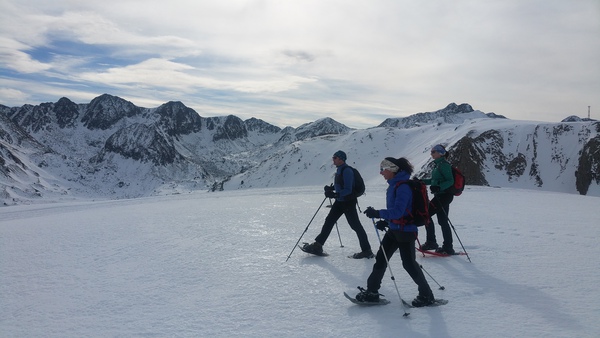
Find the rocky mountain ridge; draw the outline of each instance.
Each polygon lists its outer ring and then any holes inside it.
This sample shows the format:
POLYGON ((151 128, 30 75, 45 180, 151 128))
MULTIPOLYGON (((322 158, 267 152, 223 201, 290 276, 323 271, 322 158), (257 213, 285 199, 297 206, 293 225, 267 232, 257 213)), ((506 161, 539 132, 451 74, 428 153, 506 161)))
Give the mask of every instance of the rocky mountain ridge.
POLYGON ((420 113, 404 118, 389 118, 377 127, 360 130, 350 128, 330 118, 323 118, 296 128, 288 127, 282 129, 256 118, 242 120, 236 116, 204 117, 180 102, 168 102, 156 108, 142 108, 116 96, 105 94, 93 99, 89 104, 77 104, 64 97, 55 102, 11 108, 0 105, 0 195, 5 205, 81 197, 104 198, 127 198, 201 190, 239 189, 243 188, 321 184, 323 179, 328 180, 332 170, 329 156, 337 149, 347 150, 354 166, 373 164, 374 168, 385 150, 385 156, 406 156, 420 168, 420 175, 430 170, 427 149, 434 143, 445 143, 451 151, 451 159, 467 174, 468 184, 511 186, 519 184, 525 187, 596 194, 599 183, 598 121, 563 122, 558 124, 536 124, 512 121, 492 113, 485 114, 466 104, 457 105, 452 103, 443 109, 429 113, 420 113), (563 187, 554 188, 546 174, 551 172, 551 177, 565 182, 563 187), (553 170, 546 168, 546 154, 553 170))

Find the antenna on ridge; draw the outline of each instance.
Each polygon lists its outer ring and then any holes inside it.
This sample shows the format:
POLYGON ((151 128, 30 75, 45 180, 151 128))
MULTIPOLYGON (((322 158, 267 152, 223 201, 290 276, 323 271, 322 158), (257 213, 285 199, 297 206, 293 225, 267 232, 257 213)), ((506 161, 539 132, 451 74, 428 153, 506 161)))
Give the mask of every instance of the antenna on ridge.
POLYGON ((588 119, 590 119, 590 110, 591 106, 588 106, 588 119))

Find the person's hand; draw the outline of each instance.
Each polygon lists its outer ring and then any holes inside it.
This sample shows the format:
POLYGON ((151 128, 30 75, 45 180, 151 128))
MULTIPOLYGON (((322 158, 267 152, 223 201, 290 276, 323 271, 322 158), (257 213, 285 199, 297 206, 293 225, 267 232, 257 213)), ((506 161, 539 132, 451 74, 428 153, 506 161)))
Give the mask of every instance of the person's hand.
POLYGON ((330 198, 336 198, 337 196, 338 195, 334 192, 336 191, 330 190, 326 190, 325 193, 325 197, 330 198))
POLYGON ((324 185, 324 190, 325 192, 329 191, 333 191, 335 190, 334 186, 330 185, 326 185, 325 187, 324 185))
POLYGON ((433 194, 440 192, 440 187, 438 186, 431 186, 430 189, 431 193, 435 193, 433 194))
POLYGON ((379 211, 374 209, 374 208, 369 206, 365 211, 364 213, 367 217, 372 218, 380 218, 379 211))
POLYGON ((375 225, 378 230, 382 231, 386 231, 386 230, 389 226, 388 222, 384 220, 378 220, 375 225))

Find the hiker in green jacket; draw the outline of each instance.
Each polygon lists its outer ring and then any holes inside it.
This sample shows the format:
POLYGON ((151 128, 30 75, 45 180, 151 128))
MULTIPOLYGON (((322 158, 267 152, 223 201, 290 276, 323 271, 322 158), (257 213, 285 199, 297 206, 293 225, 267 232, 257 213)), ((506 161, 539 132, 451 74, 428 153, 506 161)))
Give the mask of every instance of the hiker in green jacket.
POLYGON ((426 185, 430 185, 430 190, 434 197, 431 201, 429 206, 430 216, 437 215, 437 220, 441 227, 444 240, 442 247, 438 247, 435 234, 435 225, 432 218, 429 224, 425 226, 427 235, 426 241, 421 247, 422 250, 436 250, 436 252, 450 255, 454 254, 452 232, 448 220, 449 206, 453 199, 454 195, 447 190, 454 185, 454 181, 451 164, 447 161, 448 153, 443 145, 437 144, 431 150, 431 156, 433 159, 434 167, 432 171, 430 179, 422 179, 426 185))

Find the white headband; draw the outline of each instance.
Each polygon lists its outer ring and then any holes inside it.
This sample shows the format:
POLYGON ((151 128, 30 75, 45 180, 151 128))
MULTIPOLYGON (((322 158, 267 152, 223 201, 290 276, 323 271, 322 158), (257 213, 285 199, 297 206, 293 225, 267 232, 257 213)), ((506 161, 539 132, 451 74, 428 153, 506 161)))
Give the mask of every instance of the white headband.
POLYGON ((398 172, 400 168, 395 164, 388 160, 384 159, 381 163, 381 165, 380 165, 382 169, 387 169, 392 172, 396 173, 398 172))

